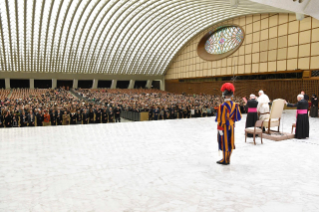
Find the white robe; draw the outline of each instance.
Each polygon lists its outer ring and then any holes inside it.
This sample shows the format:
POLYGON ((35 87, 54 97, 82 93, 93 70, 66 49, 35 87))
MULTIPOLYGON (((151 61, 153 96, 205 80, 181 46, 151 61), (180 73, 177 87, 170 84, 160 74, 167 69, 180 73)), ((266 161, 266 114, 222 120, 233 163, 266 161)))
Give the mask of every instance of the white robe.
MULTIPOLYGON (((259 114, 264 113, 270 112, 269 111, 269 104, 267 104, 271 101, 269 101, 269 97, 265 94, 263 94, 257 99, 258 103, 257 107, 257 111, 259 114)), ((269 119, 270 114, 264 114, 259 116, 259 120, 265 120, 269 119)))

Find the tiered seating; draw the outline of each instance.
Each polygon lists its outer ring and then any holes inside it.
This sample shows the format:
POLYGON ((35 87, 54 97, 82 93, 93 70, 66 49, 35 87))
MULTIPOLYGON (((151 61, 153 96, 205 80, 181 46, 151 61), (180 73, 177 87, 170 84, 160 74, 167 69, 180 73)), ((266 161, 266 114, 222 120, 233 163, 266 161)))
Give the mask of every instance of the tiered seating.
POLYGON ((8 96, 10 92, 10 90, 1 89, 0 92, 0 100, 4 101, 8 96))
POLYGON ((41 98, 41 96, 45 94, 50 89, 13 89, 10 99, 13 100, 19 99, 23 99, 31 97, 34 97, 41 98))

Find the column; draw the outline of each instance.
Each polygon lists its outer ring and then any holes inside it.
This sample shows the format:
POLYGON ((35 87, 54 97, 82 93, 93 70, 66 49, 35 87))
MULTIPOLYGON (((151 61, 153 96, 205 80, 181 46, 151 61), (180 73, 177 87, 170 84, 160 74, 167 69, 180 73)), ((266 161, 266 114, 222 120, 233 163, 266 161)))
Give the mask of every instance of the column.
POLYGON ((54 78, 52 80, 52 89, 55 89, 57 86, 57 80, 58 79, 54 78))
POLYGON ((165 79, 163 79, 158 81, 160 81, 160 90, 165 91, 165 79))
POLYGON ((78 79, 74 79, 73 82, 73 89, 79 88, 78 87, 78 79))
POLYGON ((115 89, 117 84, 117 80, 112 80, 111 89, 115 89))
POLYGON ((146 87, 146 88, 151 89, 152 88, 152 84, 153 80, 147 80, 146 87))
POLYGON ((30 89, 34 89, 34 79, 30 79, 30 84, 29 82, 30 86, 30 89))
POLYGON ((133 89, 135 84, 135 80, 133 80, 131 79, 129 84, 128 89, 133 89))
POLYGON ((98 79, 94 79, 93 82, 92 87, 93 89, 97 89, 98 85, 98 79))
POLYGON ((6 89, 10 89, 10 78, 5 78, 5 87, 6 89))

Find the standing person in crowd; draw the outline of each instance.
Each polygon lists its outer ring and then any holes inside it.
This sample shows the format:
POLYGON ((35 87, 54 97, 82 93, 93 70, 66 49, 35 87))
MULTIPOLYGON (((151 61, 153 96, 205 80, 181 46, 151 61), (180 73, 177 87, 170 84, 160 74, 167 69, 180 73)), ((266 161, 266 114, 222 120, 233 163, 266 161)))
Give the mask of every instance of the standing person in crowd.
POLYGON ((121 117, 121 110, 119 106, 116 106, 115 111, 114 109, 115 119, 116 122, 121 122, 120 115, 121 117))
POLYGON ((202 116, 202 117, 206 117, 207 115, 207 107, 205 106, 203 107, 202 108, 202 112, 201 110, 202 116))
POLYGON ((50 116, 51 126, 56 126, 56 112, 54 108, 51 112, 50 116))
MULTIPOLYGON (((250 100, 244 100, 247 101, 246 108, 245 110, 247 111, 246 124, 245 128, 247 128, 254 127, 256 122, 258 119, 257 110, 258 102, 256 100, 256 96, 253 94, 250 95, 250 100)), ((248 137, 253 137, 253 135, 251 134, 247 134, 248 137)))
POLYGON ((171 105, 170 112, 170 118, 172 119, 176 119, 177 118, 177 114, 176 107, 172 106, 171 105))
POLYGON ((109 122, 112 123, 114 122, 114 113, 112 107, 109 107, 109 122))
POLYGON ((19 123, 17 122, 20 120, 17 120, 17 116, 15 114, 12 118, 12 127, 19 127, 19 123))
POLYGON ((297 97, 298 103, 294 104, 287 103, 285 100, 285 104, 286 103, 288 107, 297 107, 297 113, 296 118, 297 116, 296 123, 295 138, 300 139, 304 139, 308 137, 309 137, 309 125, 308 110, 307 112, 308 106, 308 101, 303 98, 305 97, 301 94, 300 93, 297 97))
POLYGON ((82 117, 82 114, 80 110, 78 110, 76 114, 77 118, 77 124, 82 124, 82 119, 83 121, 82 117))
POLYGON ((12 127, 12 117, 10 113, 10 110, 7 110, 6 113, 4 120, 5 118, 5 124, 6 128, 8 128, 12 127))
POLYGON ((58 126, 59 125, 62 125, 63 123, 62 113, 60 109, 58 109, 56 117, 57 121, 58 126))
POLYGON ((72 125, 76 125, 77 123, 77 115, 75 111, 72 111, 70 114, 70 124, 72 125))
POLYGON ((0 128, 4 128, 4 124, 3 121, 4 123, 3 115, 4 111, 2 110, 0 113, 0 128))
POLYGON ((313 117, 318 117, 318 99, 316 95, 314 94, 313 93, 311 100, 311 105, 310 116, 313 117))
POLYGON ((90 124, 95 123, 94 118, 95 113, 94 112, 92 106, 89 110, 89 122, 90 124))
POLYGON ((179 105, 178 108, 178 113, 179 117, 177 118, 182 119, 183 117, 183 110, 181 105, 179 105))
POLYGON ((108 119, 107 116, 107 112, 106 108, 103 108, 102 115, 102 123, 107 123, 108 119))
POLYGON ((216 117, 217 126, 218 130, 218 140, 219 150, 223 151, 223 159, 216 162, 219 164, 226 165, 230 165, 230 159, 233 149, 235 149, 235 132, 234 134, 235 122, 242 120, 241 119, 241 115, 240 110, 238 105, 232 101, 232 97, 234 92, 235 92, 235 88, 233 84, 229 83, 222 84, 221 90, 224 98, 224 103, 219 106, 218 113, 216 117))
POLYGON ((170 119, 170 112, 167 106, 167 104, 164 108, 164 117, 165 121, 166 119, 170 119))
POLYGON ((48 110, 44 110, 43 121, 43 126, 49 126, 50 124, 51 118, 48 110))
POLYGON ((34 127, 35 125, 35 117, 32 111, 30 109, 30 113, 28 115, 28 126, 30 127, 34 127))
POLYGON ((154 120, 158 120, 159 114, 160 112, 158 107, 156 105, 155 108, 153 112, 154 116, 154 120))
POLYGON ((63 121, 63 125, 69 125, 70 123, 70 118, 69 113, 68 115, 66 110, 65 109, 63 116, 62 117, 63 121))
POLYGON ((197 105, 195 108, 195 117, 198 117, 196 118, 201 117, 201 113, 197 105))
POLYGON ((23 110, 21 115, 20 118, 20 127, 26 127, 28 123, 28 119, 26 115, 24 110, 23 110))
POLYGON ((87 109, 84 109, 83 112, 82 116, 83 114, 83 124, 88 124, 88 118, 89 120, 88 116, 87 109))
POLYGON ((98 107, 96 113, 96 118, 95 116, 96 122, 97 123, 101 123, 101 116, 102 112, 101 114, 101 109, 102 108, 98 107))
POLYGON ((43 114, 42 114, 40 109, 39 108, 36 112, 37 126, 43 126, 43 114))

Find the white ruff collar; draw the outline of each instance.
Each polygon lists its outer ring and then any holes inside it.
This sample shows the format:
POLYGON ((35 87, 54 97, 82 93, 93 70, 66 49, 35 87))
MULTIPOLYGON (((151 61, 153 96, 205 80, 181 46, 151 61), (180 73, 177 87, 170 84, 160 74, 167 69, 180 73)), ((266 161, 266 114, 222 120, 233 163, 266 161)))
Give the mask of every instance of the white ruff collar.
POLYGON ((228 99, 224 99, 224 102, 231 101, 231 99, 229 97, 228 99))

